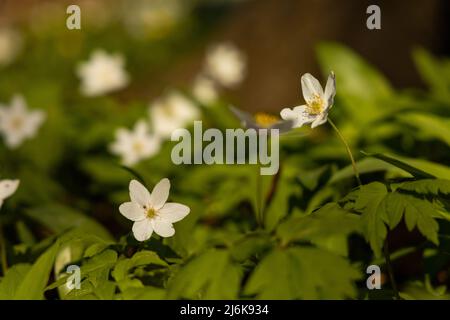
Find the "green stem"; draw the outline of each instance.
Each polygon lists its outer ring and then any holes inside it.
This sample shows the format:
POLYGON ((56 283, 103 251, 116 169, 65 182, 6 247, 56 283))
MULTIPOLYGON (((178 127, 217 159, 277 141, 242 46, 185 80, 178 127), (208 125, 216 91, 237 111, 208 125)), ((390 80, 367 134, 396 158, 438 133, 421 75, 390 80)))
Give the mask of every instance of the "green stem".
POLYGON ((1 222, 0 223, 0 245, 1 259, 2 271, 4 277, 8 268, 7 259, 6 243, 5 240, 3 233, 3 228, 1 222))
POLYGON ((388 244, 388 239, 386 238, 384 243, 383 250, 385 258, 387 270, 388 272, 392 288, 394 292, 394 299, 399 300, 401 300, 401 298, 398 291, 396 282, 394 276, 390 255, 388 244))
POLYGON ((354 173, 355 176, 358 184, 360 187, 362 185, 357 167, 353 155, 349 146, 345 139, 336 126, 330 118, 328 118, 328 121, 337 134, 338 136, 345 146, 346 149, 349 157, 351 161, 354 173))
POLYGON ((260 173, 260 166, 256 166, 257 170, 256 171, 256 210, 256 219, 258 223, 262 228, 263 225, 263 215, 262 210, 263 212, 262 205, 262 181, 260 173))

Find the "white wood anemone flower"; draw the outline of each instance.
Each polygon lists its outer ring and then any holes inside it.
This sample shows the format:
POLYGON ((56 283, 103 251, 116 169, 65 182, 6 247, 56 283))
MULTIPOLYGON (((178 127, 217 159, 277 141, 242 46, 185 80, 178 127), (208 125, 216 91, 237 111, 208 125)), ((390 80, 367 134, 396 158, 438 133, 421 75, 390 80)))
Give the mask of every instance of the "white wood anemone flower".
POLYGON ((124 67, 125 62, 123 56, 116 54, 109 54, 102 50, 96 50, 91 55, 89 60, 78 65, 77 69, 77 73, 81 80, 81 92, 86 96, 98 96, 124 88, 129 82, 129 77, 124 67))
POLYGON ((15 149, 23 143, 27 139, 33 138, 36 135, 39 128, 45 119, 45 113, 40 110, 34 110, 28 111, 25 99, 20 95, 15 95, 12 99, 10 106, 0 105, 0 132, 4 137, 6 146, 11 149, 15 149))
POLYGON ((136 180, 132 180, 129 185, 130 199, 132 201, 121 204, 119 208, 120 213, 128 219, 134 222, 132 229, 134 237, 139 241, 145 241, 149 239, 153 232, 162 237, 171 237, 176 233, 172 223, 180 221, 188 215, 190 211, 189 207, 180 203, 167 202, 170 188, 170 182, 167 178, 163 178, 160 182, 156 184, 151 193, 141 183, 136 180))
POLYGON ((257 130, 262 129, 268 129, 270 134, 270 129, 278 129, 280 134, 284 134, 289 132, 292 130, 294 122, 293 120, 282 120, 275 116, 270 114, 260 112, 253 115, 239 109, 233 106, 229 106, 229 108, 234 115, 240 120, 242 126, 249 129, 253 129, 257 130))
POLYGON ((218 92, 214 81, 203 75, 198 75, 195 80, 192 89, 193 96, 201 103, 208 106, 218 100, 218 92))
POLYGON ((327 122, 328 113, 333 104, 336 91, 335 75, 332 71, 329 76, 324 90, 317 79, 308 73, 304 74, 301 79, 303 97, 304 97, 306 104, 294 107, 293 109, 287 108, 281 110, 280 114, 282 119, 287 120, 293 120, 295 128, 311 123, 311 128, 314 128, 327 122))
POLYGON ((244 78, 246 74, 246 60, 244 55, 233 43, 221 43, 211 48, 207 53, 204 72, 222 86, 230 88, 239 84, 244 78))
POLYGON ((5 199, 13 195, 16 191, 19 185, 19 180, 10 180, 6 179, 4 180, 0 180, 0 208, 1 208, 5 199))
POLYGON ((125 128, 120 128, 116 130, 116 139, 110 146, 110 150, 112 153, 121 157, 121 161, 124 165, 131 166, 142 160, 149 158, 155 155, 160 151, 161 145, 161 139, 157 136, 149 132, 149 126, 144 120, 140 120, 135 125, 133 129, 129 130, 125 128))
POLYGON ((180 128, 183 128, 195 120, 199 120, 201 116, 199 108, 190 100, 180 93, 172 91, 165 96, 153 102, 149 107, 149 114, 152 126, 153 132, 158 136, 165 139, 170 137, 173 131, 180 128))

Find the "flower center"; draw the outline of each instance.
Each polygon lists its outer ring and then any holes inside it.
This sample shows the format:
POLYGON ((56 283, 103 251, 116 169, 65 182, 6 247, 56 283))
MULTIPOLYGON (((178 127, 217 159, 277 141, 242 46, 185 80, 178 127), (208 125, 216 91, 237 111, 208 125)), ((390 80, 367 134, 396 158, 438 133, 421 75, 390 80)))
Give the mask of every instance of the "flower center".
POLYGON ((21 129, 24 123, 23 119, 20 117, 16 117, 11 120, 11 127, 16 130, 17 130, 21 129))
POLYGON ((151 219, 157 216, 157 211, 153 208, 148 208, 146 212, 147 218, 151 219))
POLYGON ((323 99, 320 96, 316 95, 315 95, 313 99, 308 103, 308 113, 313 115, 317 115, 321 113, 323 111, 324 103, 323 99))
POLYGON ((141 142, 137 141, 138 142, 134 142, 133 146, 133 150, 137 153, 141 153, 143 149, 143 146, 141 142))
POLYGON ((174 109, 171 104, 167 103, 168 104, 165 104, 162 110, 163 110, 164 115, 170 118, 176 117, 175 116, 175 114, 174 109))
POLYGON ((261 126, 266 128, 272 125, 277 122, 278 122, 278 118, 276 116, 265 113, 257 112, 254 117, 256 123, 261 126))

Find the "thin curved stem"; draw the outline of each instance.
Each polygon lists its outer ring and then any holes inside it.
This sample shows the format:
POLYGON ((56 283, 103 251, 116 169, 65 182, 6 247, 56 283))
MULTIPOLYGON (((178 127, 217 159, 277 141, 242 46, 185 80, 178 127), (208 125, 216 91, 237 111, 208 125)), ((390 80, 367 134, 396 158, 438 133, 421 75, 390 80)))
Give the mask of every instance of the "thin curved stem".
POLYGON ((260 173, 260 166, 255 166, 257 167, 256 174, 256 219, 261 228, 262 227, 264 223, 263 213, 262 194, 262 179, 260 173))
POLYGON ((399 300, 401 300, 395 279, 392 266, 392 262, 391 262, 389 249, 388 244, 388 239, 386 238, 384 243, 383 250, 383 251, 385 258, 387 270, 390 280, 392 288, 394 292, 394 299, 399 300))
POLYGON ((362 185, 357 167, 353 155, 349 146, 345 139, 336 126, 330 118, 328 118, 328 121, 337 134, 338 136, 345 146, 346 149, 349 157, 351 161, 354 173, 355 176, 358 184, 360 187, 362 185))

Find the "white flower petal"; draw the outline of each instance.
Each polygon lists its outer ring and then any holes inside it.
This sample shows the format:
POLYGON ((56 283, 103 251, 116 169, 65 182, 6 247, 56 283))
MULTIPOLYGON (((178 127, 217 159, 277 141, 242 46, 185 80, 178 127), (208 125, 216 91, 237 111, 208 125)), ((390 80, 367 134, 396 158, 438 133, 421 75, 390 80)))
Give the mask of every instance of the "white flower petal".
POLYGON ((156 210, 159 210, 164 205, 167 200, 169 195, 170 185, 170 181, 166 178, 165 178, 156 184, 151 193, 150 198, 149 204, 156 210))
POLYGON ((158 214, 164 219, 172 223, 178 222, 184 218, 189 214, 190 210, 191 209, 187 206, 182 204, 176 203, 165 203, 163 207, 159 209, 158 214))
POLYGON ((128 219, 134 221, 138 221, 142 220, 146 218, 145 211, 142 206, 141 206, 134 202, 127 202, 120 205, 119 208, 120 213, 128 219))
POLYGON ((217 89, 213 81, 208 78, 204 76, 198 76, 195 81, 192 90, 194 96, 199 102, 203 104, 208 105, 212 103, 217 100, 218 96, 217 89))
POLYGON ((81 80, 81 90, 84 95, 89 96, 96 96, 120 89, 126 86, 129 81, 129 76, 124 67, 124 61, 123 57, 119 55, 109 54, 101 50, 96 50, 91 55, 88 61, 80 63, 77 68, 77 73, 81 80))
POLYGON ((135 125, 133 131, 134 129, 135 134, 139 136, 146 136, 149 130, 149 128, 147 122, 141 119, 142 120, 138 120, 138 121, 135 125))
POLYGON ((145 219, 143 220, 134 222, 132 229, 133 234, 137 241, 143 241, 147 240, 151 237, 153 230, 152 223, 150 219, 145 219))
POLYGON ((33 137, 45 119, 45 114, 44 112, 39 110, 35 110, 35 111, 30 112, 26 120, 26 124, 23 130, 27 137, 33 137))
POLYGON ((280 113, 282 119, 287 120, 292 120, 294 121, 293 126, 293 128, 298 128, 302 126, 304 124, 313 122, 316 118, 317 117, 316 115, 312 115, 307 112, 307 106, 305 105, 300 105, 302 106, 297 106, 292 109, 287 108, 283 109, 280 113))
POLYGON ((156 233, 162 237, 170 237, 174 235, 175 234, 175 230, 173 227, 172 223, 167 220, 160 217, 157 217, 151 220, 153 229, 156 233))
POLYGON ((136 180, 132 180, 129 185, 130 198, 132 202, 134 202, 142 206, 148 206, 150 203, 150 194, 148 190, 138 181, 136 180))
POLYGON ((327 83, 325 88, 324 99, 326 99, 327 103, 327 109, 331 108, 332 104, 333 106, 334 99, 336 92, 336 87, 335 76, 334 72, 331 72, 328 78, 327 83))
POLYGON ((208 51, 206 58, 205 69, 205 73, 222 86, 227 87, 232 87, 240 83, 246 75, 246 59, 243 53, 234 45, 230 43, 224 43, 215 46, 208 51))
POLYGON ((287 108, 285 108, 280 111, 280 115, 283 120, 296 120, 297 116, 293 109, 287 108))
POLYGON ((11 108, 15 110, 20 113, 25 113, 27 104, 23 95, 19 94, 15 94, 12 98, 11 103, 11 108))
POLYGON ((20 180, 3 180, 1 181, 0 182, 0 199, 2 200, 7 198, 14 194, 17 189, 19 185, 20 180))
POLYGON ((315 77, 308 73, 305 73, 301 78, 302 90, 305 101, 309 104, 311 102, 317 97, 323 98, 324 94, 323 89, 319 82, 315 77))
POLYGON ((23 134, 21 133, 17 133, 11 134, 11 133, 5 135, 5 144, 11 149, 15 149, 23 142, 25 138, 23 134))
POLYGON ((322 112, 313 122, 312 121, 311 128, 314 128, 327 122, 327 118, 328 114, 327 112, 322 112))

